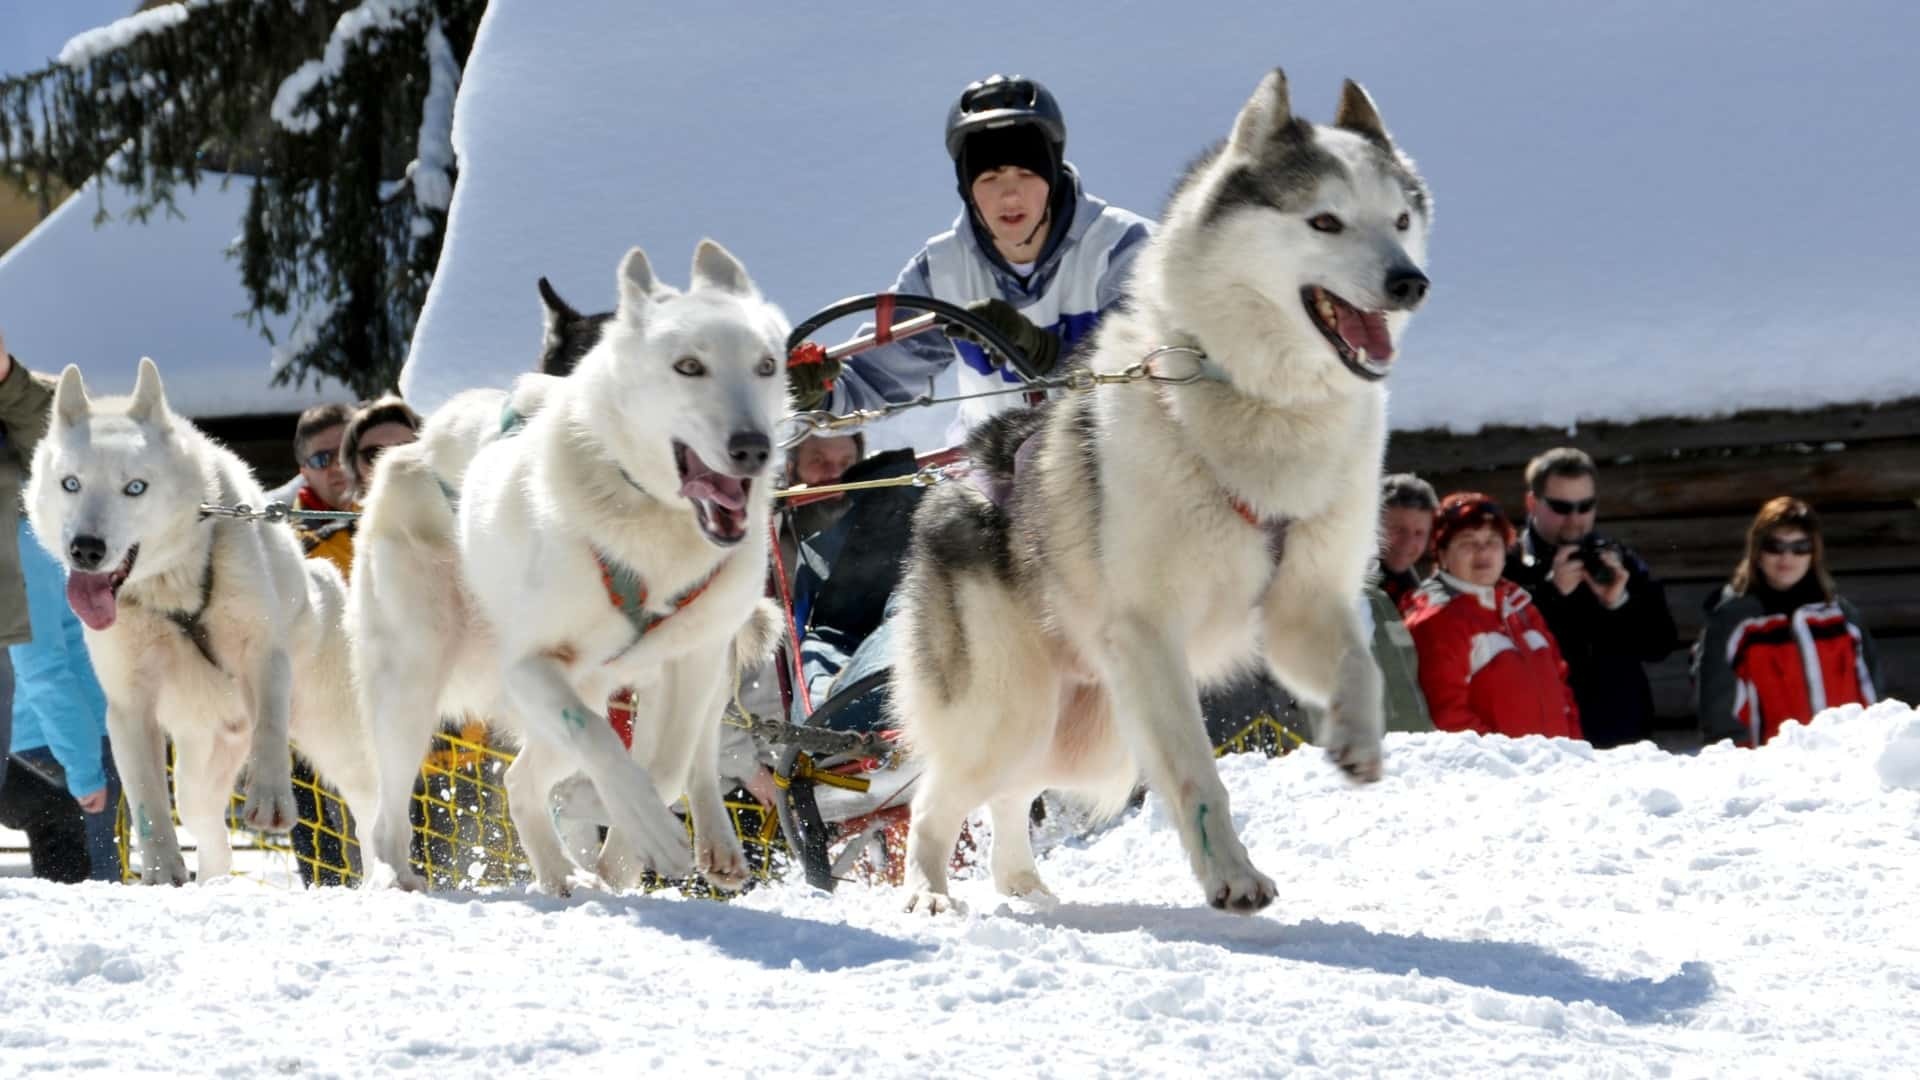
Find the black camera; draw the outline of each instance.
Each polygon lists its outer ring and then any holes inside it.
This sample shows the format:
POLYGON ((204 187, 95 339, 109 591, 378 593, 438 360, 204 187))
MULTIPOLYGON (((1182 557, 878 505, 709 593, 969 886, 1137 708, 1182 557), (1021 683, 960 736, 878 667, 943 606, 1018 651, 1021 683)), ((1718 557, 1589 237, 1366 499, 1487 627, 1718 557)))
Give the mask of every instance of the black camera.
POLYGON ((1576 555, 1594 584, 1604 587, 1611 586, 1617 575, 1613 567, 1602 559, 1602 552, 1620 550, 1619 544, 1589 532, 1577 545, 1576 555))

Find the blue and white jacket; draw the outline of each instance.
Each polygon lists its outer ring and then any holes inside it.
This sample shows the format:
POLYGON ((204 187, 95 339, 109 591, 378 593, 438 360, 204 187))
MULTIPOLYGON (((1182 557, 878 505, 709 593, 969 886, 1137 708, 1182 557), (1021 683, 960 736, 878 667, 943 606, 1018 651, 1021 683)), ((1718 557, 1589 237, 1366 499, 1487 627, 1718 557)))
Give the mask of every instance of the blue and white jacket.
POLYGON ((106 734, 107 703, 86 651, 81 624, 68 605, 65 592, 66 570, 44 549, 23 518, 18 527, 18 542, 33 634, 30 642, 9 647, 16 678, 11 752, 48 748, 65 773, 68 792, 77 798, 98 791, 107 784, 102 742, 106 734))
MULTIPOLYGON (((1067 164, 1062 177, 1070 185, 1072 214, 1063 238, 1051 241, 1024 282, 981 240, 965 208, 951 229, 931 238, 897 276, 893 292, 926 295, 961 305, 996 297, 1006 300, 1037 326, 1055 334, 1061 340, 1063 357, 1091 334, 1101 317, 1123 299, 1133 262, 1151 233, 1151 221, 1083 193, 1077 173, 1067 164)), ((959 358, 963 364, 956 384, 961 395, 1019 384, 1019 374, 993 367, 979 346, 925 333, 848 358, 825 406, 837 414, 907 400, 926 392, 929 383, 959 358)), ((952 444, 993 414, 1021 405, 1024 397, 1014 394, 963 402, 947 435, 952 444)))

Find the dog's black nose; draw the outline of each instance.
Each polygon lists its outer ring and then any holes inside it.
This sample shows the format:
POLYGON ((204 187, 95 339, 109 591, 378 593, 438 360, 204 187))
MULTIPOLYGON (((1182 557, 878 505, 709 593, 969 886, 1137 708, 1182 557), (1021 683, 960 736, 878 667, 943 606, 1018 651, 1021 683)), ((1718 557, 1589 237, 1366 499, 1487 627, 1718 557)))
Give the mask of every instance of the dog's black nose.
POLYGON ((69 559, 74 568, 90 572, 96 570, 105 558, 106 552, 106 543, 100 537, 82 535, 74 538, 69 547, 69 559))
POLYGON ((747 471, 757 471, 765 466, 771 454, 771 440, 766 434, 758 432, 736 432, 729 437, 727 449, 731 462, 736 469, 747 471))
POLYGON ((1430 282, 1426 275, 1413 267, 1403 267, 1389 271, 1386 278, 1385 291, 1400 307, 1410 309, 1421 303, 1427 292, 1430 282))

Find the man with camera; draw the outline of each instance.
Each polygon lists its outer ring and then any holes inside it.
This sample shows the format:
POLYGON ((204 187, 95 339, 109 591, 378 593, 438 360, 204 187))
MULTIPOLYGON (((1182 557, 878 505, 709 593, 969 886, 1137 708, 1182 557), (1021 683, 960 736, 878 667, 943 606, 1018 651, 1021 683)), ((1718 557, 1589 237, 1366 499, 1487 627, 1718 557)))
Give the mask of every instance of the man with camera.
POLYGON ((1639 741, 1649 735, 1653 713, 1652 692, 1642 663, 1660 661, 1672 652, 1678 636, 1662 587, 1643 560, 1627 547, 1594 531, 1597 508, 1597 470, 1591 456, 1577 449, 1563 446, 1537 455, 1526 467, 1528 524, 1508 556, 1505 575, 1528 590, 1558 642, 1569 668, 1569 681, 1578 703, 1584 735, 1598 749, 1639 741))

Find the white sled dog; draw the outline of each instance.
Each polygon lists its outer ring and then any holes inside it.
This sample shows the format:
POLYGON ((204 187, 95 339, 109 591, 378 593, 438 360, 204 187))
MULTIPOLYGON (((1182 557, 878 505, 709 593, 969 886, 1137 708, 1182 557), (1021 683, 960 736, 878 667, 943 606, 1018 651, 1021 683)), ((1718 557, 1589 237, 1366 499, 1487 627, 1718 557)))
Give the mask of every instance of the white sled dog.
POLYGON ((426 884, 408 867, 409 796, 438 717, 470 713, 500 720, 523 744, 505 779, 510 813, 540 889, 564 895, 572 868, 554 822, 554 786, 584 772, 612 825, 594 868, 608 885, 631 887, 645 868, 670 877, 699 871, 722 888, 743 885, 748 868, 721 798, 717 758, 720 716, 736 663, 754 663, 771 648, 780 622, 764 596, 774 430, 786 407, 783 314, 761 297, 742 266, 719 245, 703 240, 694 255, 691 287, 685 294, 657 283, 644 253, 633 249, 619 266, 619 308, 569 376, 524 375, 512 391, 469 391, 437 410, 417 443, 384 454, 357 535, 350 611, 356 680, 376 738, 381 789, 372 850, 394 883, 413 889, 426 884), (631 752, 609 724, 604 705, 620 686, 636 691, 631 752), (686 793, 695 841, 668 807, 686 793))
POLYGON ((181 884, 189 879, 169 808, 165 738, 172 738, 179 817, 198 842, 198 876, 205 881, 231 872, 226 812, 238 775, 245 769, 244 823, 263 832, 286 832, 297 819, 290 775, 289 740, 337 788, 360 824, 369 820, 375 791, 374 762, 349 684, 348 648, 342 629, 346 590, 337 568, 305 557, 293 532, 283 526, 201 515, 201 503, 265 505, 265 494, 242 460, 169 411, 157 366, 143 358, 132 397, 90 401, 78 367, 66 367, 56 390, 48 435, 35 454, 26 499, 35 532, 68 570, 68 601, 84 624, 89 653, 109 703, 108 728, 127 799, 144 882, 181 884))
POLYGON ((1205 375, 1194 384, 1117 386, 998 418, 974 434, 970 447, 984 483, 936 488, 916 512, 893 700, 909 743, 928 769, 911 808, 907 910, 951 907, 946 868, 965 816, 984 802, 992 819, 991 875, 1006 895, 1044 894, 1028 837, 1028 805, 1043 788, 1078 793, 1106 813, 1120 807, 1141 774, 1165 802, 1209 904, 1241 913, 1264 908, 1276 895, 1272 881, 1253 866, 1237 833, 1203 725, 1197 690, 1265 664, 1295 695, 1330 708, 1317 740, 1349 775, 1368 782, 1381 776, 1381 684, 1354 604, 1376 542, 1377 491, 1384 446, 1384 389, 1397 335, 1423 298, 1430 197, 1410 161, 1395 149, 1368 94, 1349 81, 1331 127, 1294 117, 1283 72, 1273 71, 1239 113, 1228 140, 1191 167, 1134 274, 1131 309, 1108 316, 1083 360, 1098 372, 1119 372, 1147 359, 1164 376, 1205 375))

